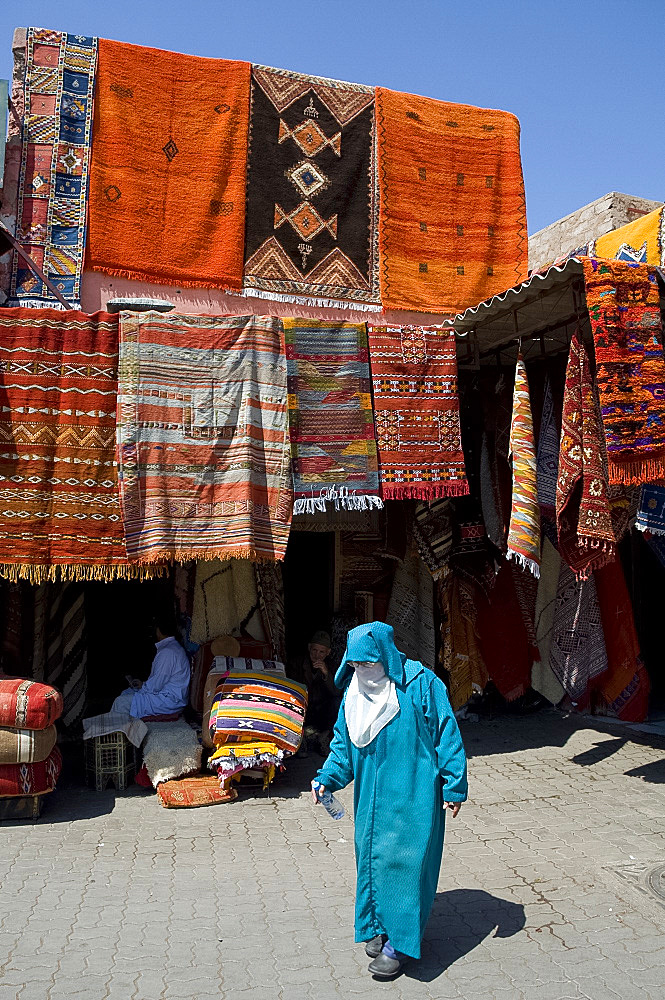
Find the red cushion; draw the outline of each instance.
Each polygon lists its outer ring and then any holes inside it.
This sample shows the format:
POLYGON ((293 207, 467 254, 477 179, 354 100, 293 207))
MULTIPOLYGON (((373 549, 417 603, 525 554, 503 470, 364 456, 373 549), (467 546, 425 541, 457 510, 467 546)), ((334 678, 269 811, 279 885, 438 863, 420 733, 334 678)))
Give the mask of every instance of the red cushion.
POLYGON ((0 679, 0 725, 13 728, 42 730, 54 723, 63 713, 63 700, 60 692, 49 685, 19 678, 0 679))
POLYGON ((175 721, 179 719, 182 713, 180 711, 168 714, 151 715, 142 717, 142 721, 147 722, 164 722, 175 721))
POLYGON ((56 745, 45 761, 29 764, 8 764, 0 765, 0 798, 42 794, 53 789, 60 774, 62 766, 62 756, 56 745))

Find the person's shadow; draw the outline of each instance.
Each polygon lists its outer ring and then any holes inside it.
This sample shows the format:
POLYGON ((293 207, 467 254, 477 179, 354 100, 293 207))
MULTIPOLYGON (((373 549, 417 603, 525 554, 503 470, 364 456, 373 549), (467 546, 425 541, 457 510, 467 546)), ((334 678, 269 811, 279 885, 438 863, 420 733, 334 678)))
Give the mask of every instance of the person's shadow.
POLYGON ((519 933, 525 926, 526 916, 522 905, 496 897, 485 891, 473 889, 457 889, 437 894, 422 944, 421 961, 409 963, 405 966, 404 973, 407 977, 424 982, 430 982, 437 978, 460 958, 470 952, 490 934, 496 937, 507 938, 519 933))

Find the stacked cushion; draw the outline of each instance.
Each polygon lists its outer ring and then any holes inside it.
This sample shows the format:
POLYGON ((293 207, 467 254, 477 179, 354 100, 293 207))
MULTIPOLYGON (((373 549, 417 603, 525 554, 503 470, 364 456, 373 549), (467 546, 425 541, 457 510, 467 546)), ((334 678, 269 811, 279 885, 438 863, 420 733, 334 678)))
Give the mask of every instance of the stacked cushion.
POLYGON ((295 753, 301 743, 307 700, 307 690, 305 686, 284 677, 277 677, 255 672, 231 672, 217 688, 210 716, 210 731, 215 747, 242 744, 252 740, 266 742, 288 753, 295 753))
POLYGON ((41 795, 53 790, 62 768, 62 758, 58 748, 55 746, 45 761, 30 764, 22 763, 0 765, 0 798, 41 795))
POLYGON ((53 790, 62 768, 62 757, 56 745, 57 736, 55 722, 63 712, 63 699, 59 691, 49 685, 13 677, 0 679, 0 798, 42 795, 53 790))

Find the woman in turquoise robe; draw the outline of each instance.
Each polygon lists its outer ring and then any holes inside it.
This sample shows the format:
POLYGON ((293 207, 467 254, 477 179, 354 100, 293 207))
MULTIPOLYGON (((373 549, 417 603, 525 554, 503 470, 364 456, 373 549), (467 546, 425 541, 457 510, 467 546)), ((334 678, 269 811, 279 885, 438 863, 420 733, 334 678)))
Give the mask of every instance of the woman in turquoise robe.
POLYGON ((387 936, 394 952, 420 959, 421 942, 435 896, 442 857, 445 822, 444 805, 456 811, 467 796, 466 759, 461 737, 443 682, 419 662, 409 660, 395 648, 392 628, 378 621, 349 631, 345 655, 334 681, 345 693, 335 728, 329 755, 315 779, 331 793, 354 781, 355 848, 357 875, 355 918, 355 941, 359 942, 387 936), (377 662, 382 662, 385 673, 394 684, 400 709, 367 745, 359 748, 351 741, 344 709, 356 662, 377 662))

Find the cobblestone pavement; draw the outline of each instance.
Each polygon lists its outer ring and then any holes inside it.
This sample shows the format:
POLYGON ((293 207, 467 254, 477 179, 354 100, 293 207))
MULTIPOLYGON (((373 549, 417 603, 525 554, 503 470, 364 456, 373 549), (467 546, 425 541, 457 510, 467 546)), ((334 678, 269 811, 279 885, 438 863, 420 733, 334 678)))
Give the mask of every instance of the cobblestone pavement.
MULTIPOLYGON (((307 800, 306 787, 319 759, 295 760, 271 799, 250 789, 237 803, 192 810, 164 810, 155 796, 136 790, 116 795, 74 788, 57 791, 37 825, 9 823, 0 827, 0 1000, 296 1000, 336 1000, 359 997, 563 1000, 655 1000, 665 995, 665 903, 647 889, 647 873, 665 861, 665 749, 628 741, 623 731, 587 728, 551 712, 524 719, 507 718, 465 725, 472 799, 448 828, 446 854, 422 958, 391 984, 371 979, 362 947, 352 943, 354 872, 351 820, 334 821, 307 800)), ((350 805, 350 790, 340 796, 350 805)))

